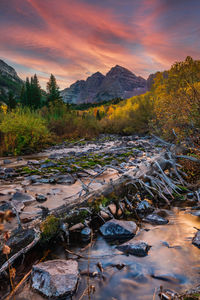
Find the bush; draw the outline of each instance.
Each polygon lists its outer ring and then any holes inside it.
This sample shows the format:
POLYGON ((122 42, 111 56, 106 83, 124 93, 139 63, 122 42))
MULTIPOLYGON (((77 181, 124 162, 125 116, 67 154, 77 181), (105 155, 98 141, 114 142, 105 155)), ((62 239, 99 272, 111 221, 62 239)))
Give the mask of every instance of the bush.
POLYGON ((0 130, 2 138, 1 141, 1 154, 11 154, 18 155, 22 153, 30 153, 34 151, 37 151, 46 146, 50 139, 50 134, 48 129, 46 125, 46 121, 43 119, 39 113, 31 111, 30 109, 25 109, 19 108, 4 115, 0 124, 0 130))

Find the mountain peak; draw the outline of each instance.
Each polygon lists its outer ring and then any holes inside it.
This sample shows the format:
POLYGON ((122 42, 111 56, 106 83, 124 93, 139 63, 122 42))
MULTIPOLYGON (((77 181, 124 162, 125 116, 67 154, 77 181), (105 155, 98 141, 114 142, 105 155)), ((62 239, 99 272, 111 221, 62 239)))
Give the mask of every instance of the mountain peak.
POLYGON ((86 103, 91 102, 91 103, 110 100, 116 98, 120 97, 123 99, 131 97, 137 94, 145 93, 146 89, 146 80, 141 77, 138 77, 129 70, 119 65, 116 65, 110 69, 110 70, 105 76, 99 72, 93 74, 84 81, 82 82, 81 86, 76 83, 72 85, 68 88, 62 91, 62 95, 65 102, 76 103, 86 103))

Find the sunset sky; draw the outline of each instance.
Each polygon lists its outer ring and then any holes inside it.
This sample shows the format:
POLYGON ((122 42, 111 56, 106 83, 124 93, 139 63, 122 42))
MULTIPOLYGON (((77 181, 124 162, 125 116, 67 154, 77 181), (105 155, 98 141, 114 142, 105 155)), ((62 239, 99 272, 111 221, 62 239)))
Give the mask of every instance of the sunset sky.
POLYGON ((136 74, 145 77, 158 70, 168 69, 173 62, 183 60, 188 54, 195 58, 200 58, 200 0, 0 0, 0 58, 15 68, 21 78, 37 73, 43 88, 51 72, 55 75, 61 88, 65 88, 78 79, 84 79, 98 70, 104 74, 113 66, 118 64, 128 68, 136 74))

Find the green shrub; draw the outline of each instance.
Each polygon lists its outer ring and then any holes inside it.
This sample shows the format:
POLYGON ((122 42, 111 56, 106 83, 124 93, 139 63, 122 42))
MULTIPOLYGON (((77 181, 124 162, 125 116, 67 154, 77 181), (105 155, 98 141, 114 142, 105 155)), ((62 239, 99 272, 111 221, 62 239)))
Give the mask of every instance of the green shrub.
POLYGON ((0 125, 0 131, 2 136, 1 143, 1 154, 11 154, 18 155, 22 153, 30 153, 34 151, 40 150, 42 148, 47 145, 50 140, 50 134, 48 129, 46 125, 46 121, 42 118, 40 114, 36 112, 34 112, 27 108, 26 109, 18 108, 17 109, 7 113, 2 118, 0 125))

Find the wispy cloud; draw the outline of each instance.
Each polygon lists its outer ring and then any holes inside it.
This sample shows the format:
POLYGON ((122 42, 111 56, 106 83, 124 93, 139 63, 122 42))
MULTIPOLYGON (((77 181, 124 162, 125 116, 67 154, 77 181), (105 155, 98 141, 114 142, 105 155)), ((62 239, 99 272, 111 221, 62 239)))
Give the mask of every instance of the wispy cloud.
POLYGON ((169 67, 175 60, 183 59, 187 54, 197 57, 200 49, 199 35, 200 27, 200 3, 196 0, 185 1, 159 0, 143 0, 139 1, 133 0, 118 1, 108 0, 97 1, 83 0, 61 0, 57 1, 51 0, 11 0, 7 1, 1 0, 0 5, 0 55, 3 59, 7 59, 17 66, 18 73, 24 77, 35 72, 39 74, 43 85, 51 72, 55 74, 62 88, 67 86, 75 80, 85 78, 90 74, 98 70, 105 73, 115 64, 120 64, 140 75, 146 76, 151 72, 169 67))

